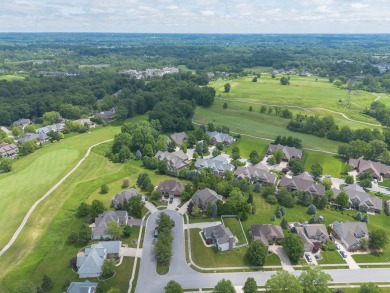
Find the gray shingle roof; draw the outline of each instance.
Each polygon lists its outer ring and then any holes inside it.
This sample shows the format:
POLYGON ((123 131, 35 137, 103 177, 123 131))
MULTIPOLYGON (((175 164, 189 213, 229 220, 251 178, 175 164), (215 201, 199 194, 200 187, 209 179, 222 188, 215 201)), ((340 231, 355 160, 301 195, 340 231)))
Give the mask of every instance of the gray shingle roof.
POLYGON ((219 132, 213 131, 215 132, 206 132, 206 133, 210 138, 211 139, 216 141, 217 142, 227 143, 230 144, 234 142, 234 138, 228 134, 220 132, 219 132))
POLYGON ((340 223, 337 221, 333 223, 333 230, 344 243, 347 247, 348 249, 353 246, 356 245, 360 246, 360 239, 363 237, 368 237, 368 231, 366 223, 362 222, 350 222, 340 223))
POLYGON ((87 280, 84 282, 72 282, 68 288, 67 291, 67 293, 94 293, 96 289, 97 285, 97 283, 91 282, 87 280))
POLYGON ((170 135, 170 139, 176 143, 176 145, 179 145, 180 146, 183 142, 185 140, 188 138, 185 132, 181 132, 177 133, 174 133, 170 135))
POLYGON ((212 239, 210 238, 214 237, 219 245, 224 244, 229 242, 230 237, 234 237, 234 236, 230 229, 221 224, 216 226, 205 228, 203 229, 205 238, 208 239, 212 239))
POLYGON ((196 161, 195 166, 197 168, 209 168, 213 170, 213 171, 217 173, 227 171, 232 171, 234 170, 234 166, 230 164, 229 164, 227 159, 220 155, 218 156, 213 158, 205 159, 198 158, 196 161))
MULTIPOLYGON (((354 208, 359 208, 359 210, 361 209, 366 210, 366 208, 381 211, 383 202, 382 199, 379 198, 375 196, 372 196, 364 191, 365 190, 356 183, 343 187, 343 189, 349 197, 350 203, 354 208)), ((334 196, 337 196, 341 191, 341 190, 333 188, 332 190, 334 194, 334 196)))
POLYGON ((142 197, 143 201, 145 198, 145 196, 138 192, 137 189, 133 188, 130 188, 132 189, 122 191, 121 193, 117 194, 113 197, 112 202, 115 207, 119 205, 123 206, 125 200, 127 201, 131 198, 135 196, 139 196, 142 197))
POLYGON ((176 180, 164 180, 166 181, 161 181, 158 186, 157 189, 160 193, 168 193, 174 195, 179 195, 183 192, 184 188, 183 184, 180 181, 176 180))
POLYGON ((189 163, 189 158, 187 154, 186 154, 181 150, 172 153, 165 151, 166 152, 160 151, 158 151, 155 155, 155 156, 158 160, 167 162, 168 164, 169 165, 177 169, 181 169, 186 167, 189 163))
POLYGON ((291 147, 278 144, 279 145, 270 144, 267 152, 268 154, 272 154, 273 151, 278 150, 282 150, 284 154, 284 159, 289 160, 292 158, 301 159, 302 157, 302 151, 294 147, 291 147))
POLYGON ((261 224, 259 225, 251 225, 250 228, 250 233, 254 239, 259 238, 267 247, 269 244, 268 239, 280 239, 284 238, 284 234, 282 229, 280 226, 269 224, 261 224))
POLYGON ((212 204, 216 203, 218 201, 223 201, 223 196, 219 195, 215 191, 208 188, 206 188, 201 190, 197 190, 192 197, 192 201, 198 206, 201 206, 203 209, 206 208, 209 202, 212 204))
POLYGON ((276 174, 271 173, 263 169, 262 169, 255 167, 238 167, 236 171, 235 170, 235 175, 239 177, 240 178, 244 178, 248 180, 255 181, 259 180, 263 182, 266 182, 270 184, 274 184, 276 182, 277 178, 276 174))
POLYGON ((125 225, 126 224, 128 219, 128 215, 126 211, 106 211, 102 214, 98 215, 99 216, 95 218, 95 227, 92 228, 92 236, 94 239, 99 238, 103 235, 110 235, 109 231, 108 230, 108 223, 112 221, 116 221, 117 222, 121 225, 125 225))
POLYGON ((0 144, 0 157, 12 157, 19 153, 19 149, 15 144, 1 143, 0 144))
POLYGON ((320 184, 316 184, 310 175, 305 172, 297 176, 291 177, 293 178, 283 177, 281 180, 279 184, 280 187, 287 187, 287 188, 299 190, 307 192, 313 194, 324 195, 325 191, 325 187, 324 186, 320 184))
POLYGON ((371 174, 375 177, 380 177, 381 175, 386 176, 390 176, 390 166, 379 162, 375 162, 370 160, 356 159, 350 159, 349 161, 349 165, 358 170, 359 174, 366 172, 372 173, 371 174))

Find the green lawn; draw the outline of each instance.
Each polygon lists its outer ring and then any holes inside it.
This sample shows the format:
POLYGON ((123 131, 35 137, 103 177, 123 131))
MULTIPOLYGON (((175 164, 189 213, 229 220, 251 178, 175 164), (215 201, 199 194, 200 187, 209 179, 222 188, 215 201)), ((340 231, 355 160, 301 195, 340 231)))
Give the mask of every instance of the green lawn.
MULTIPOLYGON (((248 109, 249 103, 253 103, 253 106, 257 105, 256 108, 260 108, 261 103, 269 105, 284 105, 308 108, 324 108, 344 113, 352 119, 379 124, 373 118, 362 115, 360 112, 379 96, 386 101, 387 94, 374 94, 362 91, 354 91, 351 95, 351 105, 347 107, 338 101, 347 97, 347 91, 336 87, 326 79, 313 76, 311 77, 303 77, 292 75, 290 77, 290 86, 282 86, 279 82, 280 74, 273 80, 270 74, 263 74, 256 83, 252 82, 252 76, 244 77, 228 81, 224 80, 218 80, 210 84, 217 90, 217 96, 230 100, 234 99, 243 101, 245 104, 241 106, 248 109), (227 81, 231 84, 231 89, 229 93, 224 93, 224 85, 227 81)), ((324 114, 336 115, 325 111, 324 114)))
POLYGON ((323 174, 326 175, 331 175, 335 177, 340 177, 340 173, 342 172, 342 167, 344 163, 342 159, 336 156, 328 155, 329 154, 320 153, 312 151, 304 150, 303 153, 304 153, 302 161, 303 161, 304 167, 306 171, 310 171, 311 170, 311 166, 315 163, 319 163, 323 168, 323 174))
POLYGON ((223 219, 222 219, 225 226, 229 228, 233 234, 234 235, 237 237, 238 241, 238 245, 241 245, 247 243, 244 233, 242 229, 239 221, 238 218, 234 217, 229 218, 227 217, 223 217, 223 219))
MULTIPOLYGON (((248 247, 237 248, 232 251, 220 252, 217 248, 213 247, 206 247, 203 242, 200 235, 199 236, 200 229, 190 229, 191 245, 191 252, 193 261, 198 265, 202 267, 210 268, 219 267, 234 267, 251 266, 250 262, 246 260, 245 255, 247 251, 248 247)), ((275 255, 268 256, 264 265, 267 266, 277 265, 281 265, 279 257, 275 255)))
POLYGON ((333 251, 321 251, 322 260, 318 260, 316 261, 320 264, 346 264, 346 263, 337 250, 333 251))
POLYGON ((383 182, 379 182, 379 185, 382 186, 390 188, 390 179, 384 179, 383 182))
POLYGON ((16 75, 0 75, 0 80, 5 80, 9 81, 18 80, 24 80, 25 78, 24 76, 16 75))

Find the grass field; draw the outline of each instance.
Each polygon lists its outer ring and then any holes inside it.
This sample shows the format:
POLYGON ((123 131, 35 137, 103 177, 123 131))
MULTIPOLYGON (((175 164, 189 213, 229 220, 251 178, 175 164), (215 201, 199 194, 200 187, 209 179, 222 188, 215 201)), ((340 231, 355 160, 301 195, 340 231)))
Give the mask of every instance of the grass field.
POLYGON ((24 76, 16 75, 0 75, 0 80, 5 80, 9 81, 18 80, 24 80, 25 78, 24 76))
POLYGON ((224 226, 228 227, 231 231, 237 238, 238 240, 238 244, 236 245, 241 245, 247 243, 244 233, 242 229, 239 221, 238 218, 234 217, 223 217, 223 220, 224 226))
POLYGON ((252 76, 244 77, 233 80, 220 80, 210 83, 217 91, 217 95, 221 95, 222 98, 244 100, 245 102, 260 103, 271 105, 284 105, 307 108, 323 108, 344 113, 350 118, 367 122, 377 123, 373 118, 361 115, 361 110, 369 106, 379 95, 386 103, 389 95, 383 94, 375 94, 362 91, 353 91, 350 96, 351 102, 349 108, 339 102, 347 97, 347 91, 336 87, 325 78, 311 77, 290 76, 290 86, 283 86, 278 82, 281 75, 277 75, 276 79, 272 79, 270 74, 263 74, 256 84, 252 82, 252 76), (229 82, 231 86, 230 93, 224 93, 224 84, 229 82))
MULTIPOLYGON (((216 247, 206 247, 203 242, 200 235, 199 236, 200 229, 190 229, 191 245, 191 252, 193 261, 198 265, 202 267, 208 268, 223 267, 234 267, 251 266, 250 262, 245 258, 248 246, 235 249, 232 251, 219 252, 216 247)), ((281 265, 279 257, 275 255, 268 256, 264 265, 267 266, 277 265, 281 265)))
POLYGON ((320 264, 346 264, 346 263, 337 250, 333 251, 321 251, 322 260, 318 260, 316 261, 320 264))

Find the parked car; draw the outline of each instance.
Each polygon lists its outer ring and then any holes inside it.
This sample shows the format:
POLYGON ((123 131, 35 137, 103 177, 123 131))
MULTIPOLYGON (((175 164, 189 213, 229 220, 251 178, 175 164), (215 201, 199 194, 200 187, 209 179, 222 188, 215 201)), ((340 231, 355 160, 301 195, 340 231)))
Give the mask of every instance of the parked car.
POLYGON ((175 227, 175 222, 176 221, 172 220, 171 219, 172 227, 175 227))
POLYGON ((158 228, 157 226, 154 230, 154 238, 158 238, 158 228))
POLYGON ((305 256, 308 262, 312 262, 312 259, 310 255, 309 254, 305 254, 305 256))
POLYGON ((336 244, 337 251, 338 250, 342 249, 340 248, 342 247, 338 244, 336 244))
POLYGON ((334 242, 335 240, 335 238, 331 235, 330 234, 329 239, 334 242))
POLYGON ((172 204, 173 203, 173 199, 172 196, 169 200, 169 204, 172 204))
POLYGON ((347 258, 347 256, 346 252, 342 251, 340 251, 340 253, 343 258, 347 258))

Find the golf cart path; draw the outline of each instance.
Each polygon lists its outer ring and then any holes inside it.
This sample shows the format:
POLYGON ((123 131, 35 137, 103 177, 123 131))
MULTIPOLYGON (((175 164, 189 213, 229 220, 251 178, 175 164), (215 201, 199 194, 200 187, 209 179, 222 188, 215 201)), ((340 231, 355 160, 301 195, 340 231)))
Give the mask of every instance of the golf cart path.
POLYGON ((84 157, 77 163, 75 167, 64 176, 48 191, 33 204, 23 219, 22 223, 20 224, 18 228, 13 235, 10 240, 4 247, 0 252, 0 256, 2 256, 13 244, 16 240, 19 235, 33 212, 39 204, 41 202, 54 192, 56 188, 60 185, 72 174, 79 168, 82 163, 89 155, 93 147, 113 140, 114 139, 110 139, 98 143, 93 145, 89 147, 84 157))

